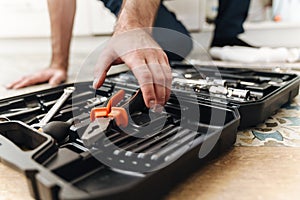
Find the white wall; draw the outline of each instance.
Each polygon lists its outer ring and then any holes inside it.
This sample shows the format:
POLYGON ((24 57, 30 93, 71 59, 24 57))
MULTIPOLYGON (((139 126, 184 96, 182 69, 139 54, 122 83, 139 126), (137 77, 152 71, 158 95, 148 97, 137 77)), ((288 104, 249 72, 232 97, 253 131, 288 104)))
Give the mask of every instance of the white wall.
MULTIPOLYGON (((0 37, 40 37, 48 37, 50 34, 50 25, 48 12, 47 7, 47 0, 0 0, 0 37)), ((91 27, 89 17, 90 13, 88 11, 89 3, 87 3, 92 0, 77 0, 77 12, 75 22, 74 35, 86 35, 90 33, 91 27)), ((98 7, 102 6, 98 2, 98 7)))
POLYGON ((47 9, 46 5, 46 1, 36 0, 0 0, 0 37, 9 37, 28 36, 32 36, 30 37, 49 35, 49 23, 47 9))
MULTIPOLYGON (((0 38, 4 38, 11 37, 9 38, 26 37, 48 37, 50 34, 50 29, 49 18, 47 8, 47 0, 0 0, 0 38)), ((77 0, 77 10, 74 29, 74 35, 89 35, 110 34, 113 29, 115 21, 115 17, 105 8, 101 2, 94 0, 77 0)), ((164 3, 172 10, 176 11, 178 18, 184 22, 190 30, 194 30, 199 29, 199 24, 200 16, 199 18, 200 0, 171 0, 164 3)))

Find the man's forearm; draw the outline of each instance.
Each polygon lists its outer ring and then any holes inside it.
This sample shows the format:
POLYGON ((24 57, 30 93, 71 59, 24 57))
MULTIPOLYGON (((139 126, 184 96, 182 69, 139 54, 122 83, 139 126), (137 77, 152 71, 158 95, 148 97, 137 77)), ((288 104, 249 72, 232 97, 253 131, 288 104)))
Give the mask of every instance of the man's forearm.
POLYGON ((116 33, 132 29, 139 28, 148 28, 153 26, 154 21, 156 17, 156 14, 160 4, 160 0, 124 0, 123 3, 121 11, 119 15, 115 30, 116 33))
POLYGON ((50 17, 51 25, 51 30, 52 52, 51 67, 68 69, 68 65, 70 45, 74 20, 75 13, 76 7, 76 0, 48 0, 48 8, 50 17))

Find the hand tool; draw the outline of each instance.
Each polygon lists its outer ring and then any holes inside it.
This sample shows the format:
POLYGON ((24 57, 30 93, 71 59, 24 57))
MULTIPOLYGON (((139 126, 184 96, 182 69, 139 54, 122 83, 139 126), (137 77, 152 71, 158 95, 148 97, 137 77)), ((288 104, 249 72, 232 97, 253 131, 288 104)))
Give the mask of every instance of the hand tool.
POLYGON ((24 104, 24 99, 22 98, 20 99, 14 100, 8 101, 10 102, 0 103, 0 112, 4 112, 3 111, 7 112, 7 110, 13 108, 11 107, 16 108, 20 106, 22 106, 23 108, 24 104))
MULTIPOLYGON (((67 102, 69 107, 76 103, 83 102, 81 103, 85 103, 87 98, 88 99, 91 98, 94 94, 94 92, 90 91, 86 91, 78 94, 73 94, 72 98, 72 102, 70 102, 70 98, 67 102)), ((45 108, 48 109, 49 106, 50 108, 56 103, 57 99, 58 98, 51 100, 48 99, 53 99, 49 97, 46 99, 48 100, 42 99, 40 101, 45 108)), ((52 94, 57 96, 57 94, 56 93, 52 94)), ((39 96, 41 96, 40 94, 39 96)))
POLYGON ((116 94, 112 96, 108 102, 106 107, 95 108, 91 110, 90 117, 91 122, 85 131, 82 136, 82 140, 86 146, 91 146, 99 139, 103 136, 103 134, 110 130, 111 126, 115 125, 119 127, 127 127, 129 120, 128 116, 136 112, 142 112, 140 111, 146 108, 144 103, 141 90, 139 90, 125 103, 120 107, 114 107, 118 104, 123 100, 125 94, 124 90, 119 90, 116 94))
POLYGON ((94 98, 89 99, 86 101, 87 105, 83 107, 86 109, 89 109, 90 108, 101 104, 107 101, 108 98, 106 97, 96 97, 94 98))
MULTIPOLYGON (((51 136, 56 140, 58 144, 60 144, 65 141, 65 140, 69 135, 69 131, 72 130, 72 126, 77 124, 77 127, 79 123, 82 124, 82 119, 79 119, 79 117, 74 117, 66 121, 52 121, 48 123, 41 128, 43 132, 51 136)), ((98 105, 106 101, 107 99, 106 97, 102 97, 100 98, 95 98, 87 100, 87 106, 84 107, 86 108, 90 108, 94 106, 94 105, 98 105)), ((72 108, 69 108, 62 110, 59 111, 61 114, 69 112, 73 112, 74 108, 75 107, 70 107, 72 108)), ((84 113, 81 115, 89 116, 84 113)))
POLYGON ((1 116, 0 117, 0 123, 3 122, 11 121, 6 117, 2 116, 1 116))
MULTIPOLYGON (((59 113, 62 114, 66 114, 66 111, 73 107, 78 107, 80 110, 80 115, 82 114, 86 114, 86 115, 85 119, 81 119, 77 120, 79 114, 77 116, 71 109, 71 112, 73 112, 73 116, 74 115, 76 115, 74 118, 78 121, 78 125, 81 128, 88 125, 90 120, 89 119, 89 115, 87 112, 87 110, 89 110, 93 107, 98 106, 102 104, 107 101, 108 98, 106 97, 93 97, 93 98, 85 100, 81 102, 75 102, 77 103, 72 102, 72 105, 68 104, 62 107, 61 108, 59 113), (84 120, 88 120, 88 123, 84 123, 87 125, 84 125, 80 122, 84 121, 84 120)), ((44 113, 39 115, 38 115, 26 120, 25 123, 28 124, 33 124, 33 123, 41 120, 46 114, 44 113)), ((54 105, 56 101, 52 103, 52 102, 53 101, 45 103, 48 104, 45 106, 49 106, 50 104, 54 105)), ((57 117, 57 113, 54 117, 55 118, 57 117)), ((76 122, 75 126, 77 124, 76 122)))
POLYGON ((250 90, 237 89, 233 88, 227 88, 228 93, 227 94, 228 97, 235 97, 243 99, 249 99, 250 95, 250 90))
MULTIPOLYGON (((185 88, 185 90, 189 90, 192 88, 196 93, 200 95, 209 96, 213 95, 217 97, 224 97, 239 101, 254 100, 258 100, 264 96, 264 92, 268 90, 272 86, 267 83, 260 83, 258 84, 253 82, 249 82, 236 80, 229 80, 215 79, 207 78, 204 80, 195 80, 189 79, 175 78, 175 84, 180 84, 179 89, 185 88)), ((210 100, 210 98, 206 98, 205 100, 210 100)), ((200 98, 203 96, 197 96, 200 98)), ((177 85, 175 85, 177 89, 177 85)))
MULTIPOLYGON (((106 82, 102 84, 102 86, 95 91, 96 94, 102 96, 111 96, 112 92, 114 89, 115 84, 113 83, 107 82, 106 84, 106 82)), ((88 87, 92 90, 94 90, 92 86, 90 86, 88 87)))
MULTIPOLYGON (((228 79, 244 81, 259 83, 267 82, 271 85, 277 85, 284 84, 281 82, 284 82, 290 79, 290 76, 285 75, 281 77, 277 76, 278 77, 273 77, 261 75, 255 75, 257 74, 248 70, 244 71, 240 70, 237 71, 231 70, 218 69, 218 72, 214 72, 216 71, 213 67, 211 73, 210 73, 206 75, 212 78, 222 78, 228 80, 228 79)), ((188 79, 201 79, 201 76, 199 76, 200 72, 190 72, 184 74, 184 77, 188 79)), ((206 69, 202 68, 201 67, 200 71, 206 71, 206 69)))
POLYGON ((52 121, 48 123, 41 128, 43 132, 51 136, 56 140, 58 144, 60 144, 69 136, 69 132, 70 128, 73 123, 74 119, 72 118, 66 122, 62 121, 52 121))
POLYGON ((75 87, 68 87, 64 89, 64 93, 61 96, 53 106, 43 118, 40 122, 32 125, 31 126, 35 128, 40 128, 46 125, 58 111, 62 106, 65 102, 75 90, 75 87))
POLYGON ((108 102, 106 107, 101 107, 92 109, 90 115, 90 120, 91 122, 84 133, 81 138, 85 145, 90 146, 102 136, 102 134, 108 130, 112 124, 113 119, 119 127, 120 126, 126 127, 128 123, 128 117, 125 109, 121 107, 115 107, 124 97, 125 93, 124 90, 119 90, 116 94, 112 96, 108 102))
POLYGON ((5 114, 1 115, 8 118, 11 118, 22 115, 29 114, 39 111, 41 108, 39 105, 38 107, 30 108, 24 108, 19 111, 5 114))
POLYGON ((243 99, 248 99, 250 96, 250 90, 239 89, 231 88, 227 88, 220 86, 212 86, 209 88, 209 92, 215 94, 219 94, 224 95, 228 97, 235 97, 245 100, 243 99))
POLYGON ((228 80, 216 79, 208 79, 210 78, 202 79, 188 79, 178 78, 174 78, 173 80, 173 84, 179 83, 182 84, 186 84, 194 86, 194 85, 211 86, 213 85, 226 86, 226 81, 228 80))
POLYGON ((271 86, 271 85, 266 82, 264 83, 257 83, 244 81, 229 79, 220 79, 208 77, 205 79, 192 79, 174 78, 173 81, 173 85, 179 84, 183 85, 187 85, 191 87, 195 87, 195 86, 204 88, 205 87, 207 88, 211 86, 215 86, 232 87, 236 88, 240 87, 241 88, 245 88, 249 87, 249 89, 264 90, 271 86))

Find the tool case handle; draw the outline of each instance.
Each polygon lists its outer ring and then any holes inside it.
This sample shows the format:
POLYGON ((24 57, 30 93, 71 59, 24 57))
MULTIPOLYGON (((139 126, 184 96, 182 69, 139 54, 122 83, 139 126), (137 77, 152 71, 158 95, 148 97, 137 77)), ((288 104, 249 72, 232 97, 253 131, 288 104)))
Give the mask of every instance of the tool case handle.
POLYGON ((18 170, 24 171, 32 169, 36 167, 36 162, 41 163, 45 162, 57 149, 54 141, 51 137, 32 128, 24 123, 17 121, 9 121, 0 123, 0 152, 1 162, 8 165, 13 167, 18 170))

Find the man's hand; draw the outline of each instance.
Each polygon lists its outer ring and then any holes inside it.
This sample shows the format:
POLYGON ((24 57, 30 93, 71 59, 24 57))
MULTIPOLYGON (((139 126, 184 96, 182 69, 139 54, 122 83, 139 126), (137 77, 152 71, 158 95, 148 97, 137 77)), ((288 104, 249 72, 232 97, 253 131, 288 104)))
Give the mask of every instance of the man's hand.
POLYGON ((35 73, 21 78, 7 85, 7 89, 16 89, 25 87, 45 82, 49 82, 50 85, 54 86, 59 84, 63 82, 67 79, 67 74, 69 58, 69 52, 71 39, 74 20, 76 8, 76 0, 48 0, 48 7, 51 25, 51 32, 52 54, 51 63, 49 68, 40 71, 35 73))
POLYGON ((152 26, 154 22, 158 8, 161 2, 160 0, 142 1, 144 0, 124 0, 123 2, 122 9, 119 15, 113 36, 110 42, 101 54, 95 69, 95 76, 94 87, 96 88, 100 87, 104 80, 107 72, 112 64, 125 63, 130 68, 140 84, 146 106, 151 108, 155 108, 155 105, 163 105, 168 99, 170 95, 172 76, 168 60, 166 55, 159 45, 154 41, 151 35, 152 31, 152 26))
POLYGON ((67 79, 67 70, 66 72, 65 68, 52 68, 50 67, 30 75, 25 76, 13 82, 6 86, 9 89, 17 89, 33 85, 40 83, 49 82, 50 85, 55 86, 63 82, 67 79))
POLYGON ((141 88, 146 106, 150 108, 155 108, 155 105, 164 105, 170 96, 170 92, 172 77, 171 71, 166 54, 164 52, 154 40, 146 29, 138 29, 122 33, 115 32, 115 33, 109 43, 101 54, 95 68, 95 76, 94 87, 97 88, 101 86, 105 79, 107 72, 112 64, 116 64, 125 63, 130 68, 137 79, 141 88))

